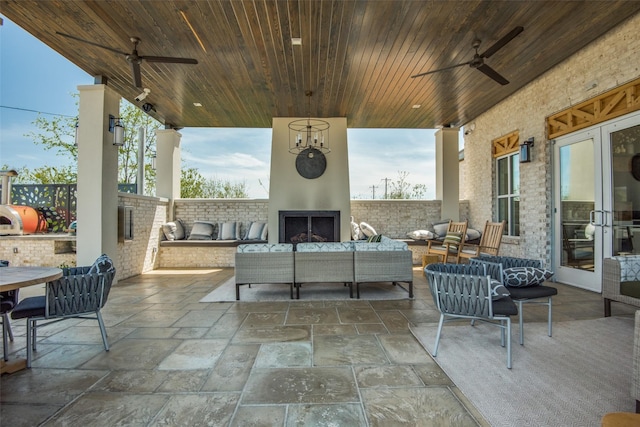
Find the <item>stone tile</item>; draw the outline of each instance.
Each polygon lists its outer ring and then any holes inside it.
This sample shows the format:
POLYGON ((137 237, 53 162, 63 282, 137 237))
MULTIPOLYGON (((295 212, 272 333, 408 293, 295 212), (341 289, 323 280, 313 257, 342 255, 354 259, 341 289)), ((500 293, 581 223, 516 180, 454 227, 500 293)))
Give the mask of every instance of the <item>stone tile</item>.
POLYGON ((166 328, 146 327, 142 327, 136 329, 127 336, 127 338, 152 339, 159 339, 170 338, 179 331, 179 328, 166 328))
POLYGON ((424 385, 414 370, 409 366, 359 366, 354 368, 358 386, 362 388, 387 387, 405 387, 414 386, 418 387, 424 385))
POLYGON ((338 324, 339 322, 337 312, 335 308, 297 308, 289 310, 286 320, 286 325, 303 324, 338 324))
POLYGON ((381 320, 378 316, 374 310, 369 307, 367 308, 358 308, 338 307, 338 312, 341 323, 381 323, 381 320))
POLYGON ((427 360, 425 364, 413 365, 414 370, 426 386, 440 385, 453 386, 454 384, 434 360, 427 360))
POLYGON ((177 347, 181 342, 181 340, 166 339, 162 340, 140 339, 123 339, 112 345, 109 352, 103 352, 98 355, 81 367, 85 369, 135 370, 144 369, 155 369, 161 361, 177 347))
POLYGON ((384 324, 356 324, 355 326, 359 334, 388 334, 389 332, 384 324))
POLYGON ((351 324, 349 325, 313 325, 313 335, 354 335, 358 333, 355 325, 351 324))
POLYGON ((229 310, 235 312, 253 313, 262 312, 286 312, 289 308, 289 302, 277 302, 272 301, 266 302, 246 302, 240 301, 233 304, 229 310))
POLYGON ((146 393, 153 393, 167 378, 168 373, 163 371, 151 370, 139 370, 137 371, 113 371, 105 378, 93 389, 94 391, 115 392, 146 393))
POLYGON ((257 328, 245 328, 238 331, 235 335, 232 340, 233 343, 258 343, 279 342, 302 341, 306 341, 310 340, 311 332, 311 326, 301 325, 299 326, 280 326, 257 328))
POLYGON ((107 375, 108 371, 100 370, 42 369, 34 368, 9 375, 4 375, 1 380, 0 403, 12 403, 56 405, 67 404, 91 387, 107 375))
POLYGON ((142 327, 170 327, 184 315, 184 311, 176 310, 169 311, 165 310, 146 310, 131 317, 118 325, 121 327, 129 327, 133 328, 142 327))
POLYGON ((186 370, 209 369, 213 367, 229 342, 225 339, 200 339, 198 340, 185 340, 170 354, 159 364, 158 369, 163 370, 186 370))
POLYGON ((173 370, 171 371, 159 371, 167 374, 165 381, 157 388, 156 392, 168 392, 172 393, 187 392, 200 392, 209 375, 209 370, 173 370))
POLYGON ((431 357, 413 335, 409 334, 404 334, 402 335, 382 335, 378 336, 378 339, 382 345, 392 363, 401 365, 404 364, 418 364, 425 363, 431 357))
POLYGON ((240 394, 238 393, 199 393, 201 394, 177 395, 173 395, 154 421, 154 424, 160 426, 199 426, 228 425, 236 407, 240 394))
POLYGON ((310 367, 312 364, 312 356, 311 343, 307 342, 294 342, 290 343, 270 343, 261 345, 253 367, 260 368, 276 368, 299 367, 310 367))
POLYGON ((253 366, 260 347, 258 344, 231 344, 225 350, 202 388, 203 391, 242 391, 253 366))
MULTIPOLYGON (((97 321, 93 321, 89 326, 72 326, 55 334, 49 336, 41 341, 47 343, 78 344, 94 344, 103 345, 101 332, 97 321)), ((116 328, 107 328, 108 342, 113 343, 133 332, 135 328, 126 328, 118 327, 116 328)), ((40 336, 40 331, 38 328, 38 336, 40 336)))
POLYGON ((381 346, 373 335, 355 335, 349 336, 328 335, 324 336, 315 336, 313 340, 314 360, 314 365, 319 366, 353 365, 366 364, 389 364, 388 360, 381 346))
POLYGON ((79 367, 97 355, 105 351, 103 345, 83 345, 76 344, 72 345, 60 345, 53 350, 43 354, 39 351, 34 353, 35 356, 32 361, 32 367, 68 369, 73 369, 79 367))
POLYGON ((247 317, 247 313, 233 313, 226 313, 218 319, 218 320, 209 330, 204 336, 204 338, 231 338, 235 334, 237 330, 247 317))
POLYGON ((48 405, 40 404, 36 405, 18 404, 7 404, 3 403, 0 407, 0 420, 9 420, 11 427, 31 427, 39 425, 42 421, 47 419, 63 407, 60 405, 48 405))
POLYGON ((71 405, 53 417, 51 424, 63 426, 119 426, 145 426, 149 424, 160 410, 170 399, 170 395, 92 392, 83 395, 71 405))
POLYGON ((265 427, 282 426, 284 425, 287 408, 285 405, 271 406, 262 406, 240 405, 238 408, 230 426, 233 427, 265 427))
POLYGON ((382 311, 377 313, 384 324, 390 332, 395 332, 404 333, 408 332, 408 325, 409 321, 401 312, 397 311, 382 311))
POLYGON ((242 404, 273 404, 296 403, 334 403, 355 402, 359 401, 357 386, 351 369, 347 367, 321 367, 317 368, 302 368, 254 369, 248 379, 242 398, 242 404))
POLYGON ((179 329, 179 330, 172 338, 179 339, 198 339, 202 337, 209 332, 209 328, 201 327, 184 327, 179 329))
POLYGON ((217 311, 213 310, 209 311, 204 311, 201 310, 197 311, 189 311, 181 318, 172 325, 174 327, 178 327, 182 328, 189 327, 204 327, 208 328, 214 325, 217 320, 224 314, 222 311, 217 311))
POLYGON ((263 312, 259 313, 249 313, 242 326, 244 328, 253 328, 269 326, 273 325, 274 326, 284 325, 285 319, 285 313, 268 313, 263 312))
POLYGON ((335 404, 329 405, 313 404, 311 405, 290 405, 285 426, 287 427, 306 426, 322 427, 345 426, 365 426, 366 422, 365 417, 360 404, 335 404))
POLYGON ((447 387, 430 387, 426 388, 374 388, 361 390, 366 416, 371 427, 410 426, 444 426, 477 427, 477 423, 470 415, 454 394, 447 387))

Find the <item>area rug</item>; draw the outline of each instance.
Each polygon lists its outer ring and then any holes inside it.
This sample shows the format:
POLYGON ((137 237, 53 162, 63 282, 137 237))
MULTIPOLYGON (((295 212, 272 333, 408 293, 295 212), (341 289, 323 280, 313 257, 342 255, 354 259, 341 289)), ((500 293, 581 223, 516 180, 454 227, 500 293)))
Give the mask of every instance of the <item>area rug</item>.
MULTIPOLYGON (((252 284, 251 287, 244 285, 240 287, 240 295, 241 301, 291 301, 289 284, 252 284)), ((307 300, 349 300, 349 288, 339 283, 304 283, 300 290, 300 301, 307 300)), ((399 286, 394 286, 388 282, 368 283, 360 285, 360 300, 390 300, 409 299, 408 292, 399 286)), ((236 302, 235 285, 235 278, 232 277, 210 293, 200 300, 200 302, 236 302)), ((354 286, 354 300, 356 291, 354 286)), ((409 286, 403 283, 404 287, 409 286)))
MULTIPOLYGON (((559 322, 553 324, 553 337, 547 337, 547 323, 525 323, 525 347, 518 344, 518 327, 512 329, 513 366, 511 370, 506 368, 506 348, 500 347, 499 328, 479 322, 473 327, 468 324, 463 326, 444 325, 436 361, 459 389, 477 408, 493 427, 532 426, 595 427, 601 425, 601 418, 605 413, 620 411, 635 412, 635 402, 630 395, 632 369, 633 319, 610 317, 590 320, 559 322)), ((410 327, 412 332, 431 355, 434 346, 437 324, 424 324, 410 327)))

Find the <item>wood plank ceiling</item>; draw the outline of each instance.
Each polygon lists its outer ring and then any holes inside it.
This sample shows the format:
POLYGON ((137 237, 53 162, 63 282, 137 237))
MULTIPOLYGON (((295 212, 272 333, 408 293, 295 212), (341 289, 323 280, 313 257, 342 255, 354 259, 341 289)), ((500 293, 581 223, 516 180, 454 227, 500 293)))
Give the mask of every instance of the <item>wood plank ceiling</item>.
POLYGON ((123 55, 55 34, 61 32, 126 52, 132 51, 131 36, 140 37, 139 54, 195 58, 200 64, 192 65, 142 62, 142 86, 152 91, 145 101, 156 106, 151 114, 170 127, 271 127, 271 117, 346 117, 350 128, 434 128, 445 124, 463 125, 640 11, 640 1, 424 1, 308 0, 286 1, 259 0, 87 1, 28 1, 0 0, 0 12, 90 74, 107 77, 108 85, 131 102, 143 91, 133 85, 130 66, 123 55), (410 75, 471 60, 475 51, 471 47, 474 38, 482 39, 481 53, 516 26, 524 26, 524 31, 485 62, 511 82, 501 86, 477 70, 465 66, 413 79, 410 75), (292 46, 291 37, 302 37, 302 46, 292 46), (314 91, 309 103, 305 92, 314 91))

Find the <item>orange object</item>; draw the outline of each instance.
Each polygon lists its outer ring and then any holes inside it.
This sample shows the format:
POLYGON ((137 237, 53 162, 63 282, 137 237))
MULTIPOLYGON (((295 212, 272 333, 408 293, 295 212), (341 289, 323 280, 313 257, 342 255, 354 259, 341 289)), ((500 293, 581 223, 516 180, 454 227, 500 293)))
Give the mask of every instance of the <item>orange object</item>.
POLYGON ((42 232, 47 232, 47 226, 46 221, 42 213, 31 207, 19 205, 8 205, 8 207, 14 210, 18 215, 22 223, 22 231, 26 234, 42 232))

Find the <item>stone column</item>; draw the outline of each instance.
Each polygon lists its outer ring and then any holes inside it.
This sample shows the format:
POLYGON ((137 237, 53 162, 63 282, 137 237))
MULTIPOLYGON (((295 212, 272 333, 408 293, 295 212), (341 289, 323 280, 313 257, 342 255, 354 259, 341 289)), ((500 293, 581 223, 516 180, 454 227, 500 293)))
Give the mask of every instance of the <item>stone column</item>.
POLYGON ((173 200, 180 197, 181 161, 181 155, 180 144, 182 135, 174 129, 161 129, 156 131, 156 196, 169 199, 170 204, 169 209, 169 216, 173 217, 173 200))
POLYGON ((110 88, 103 84, 78 86, 80 95, 79 104, 77 199, 77 216, 78 220, 77 237, 77 266, 91 265, 99 255, 106 253, 116 262, 117 258, 118 210, 118 147, 113 145, 113 133, 109 131, 109 116, 119 117, 119 108, 120 96, 110 88))
POLYGON ((441 219, 450 219, 455 221, 459 221, 459 151, 458 147, 459 133, 459 128, 442 128, 435 133, 436 141, 436 199, 441 201, 441 219))

